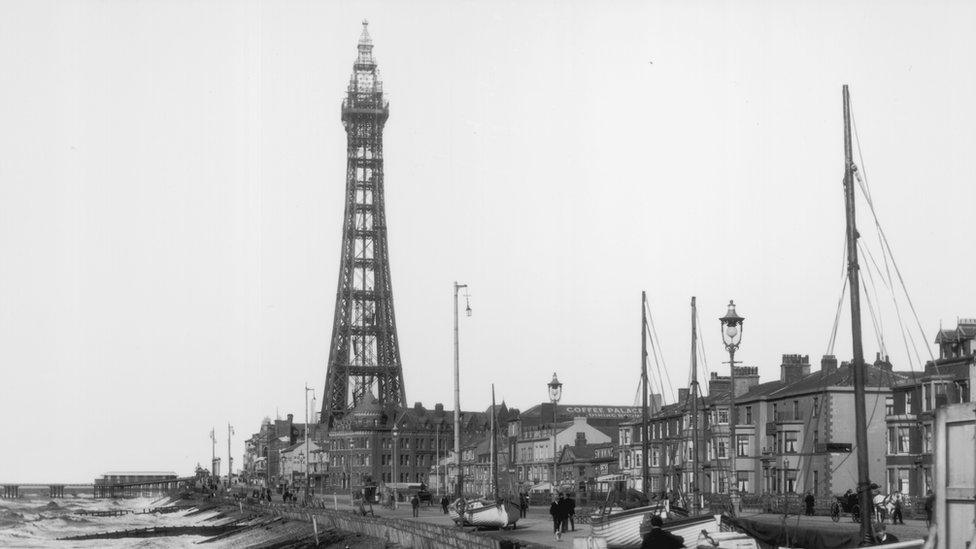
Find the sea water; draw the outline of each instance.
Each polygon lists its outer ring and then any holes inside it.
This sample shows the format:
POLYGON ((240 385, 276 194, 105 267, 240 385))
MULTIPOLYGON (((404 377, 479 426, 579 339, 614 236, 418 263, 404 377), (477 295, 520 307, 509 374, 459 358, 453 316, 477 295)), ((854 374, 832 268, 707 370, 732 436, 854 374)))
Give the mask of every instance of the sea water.
POLYGON ((186 517, 188 510, 164 514, 135 514, 147 509, 165 505, 170 501, 164 498, 98 499, 87 497, 70 497, 54 500, 47 498, 27 498, 0 500, 0 547, 29 548, 53 547, 62 548, 113 548, 117 547, 158 548, 189 548, 206 536, 187 535, 167 537, 107 539, 79 541, 57 541, 64 537, 157 526, 192 526, 217 513, 213 512, 186 517), (135 511, 119 516, 103 517, 77 514, 81 511, 119 511, 135 511))

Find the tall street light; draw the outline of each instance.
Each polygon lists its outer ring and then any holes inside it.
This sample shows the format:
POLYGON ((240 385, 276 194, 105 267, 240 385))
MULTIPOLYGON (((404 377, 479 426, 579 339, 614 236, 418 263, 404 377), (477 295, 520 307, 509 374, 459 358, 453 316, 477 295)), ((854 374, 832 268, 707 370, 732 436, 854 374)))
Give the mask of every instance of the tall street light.
MULTIPOLYGON (((459 333, 458 310, 458 297, 460 288, 467 288, 467 284, 458 284, 456 280, 454 283, 454 440, 455 458, 457 470, 456 497, 459 498, 463 497, 463 473, 461 467, 460 424, 459 379, 459 333)), ((466 308, 465 312, 469 318, 472 314, 468 295, 466 292, 466 308)))
POLYGON ((734 476, 731 489, 731 494, 733 513, 737 515, 738 499, 738 481, 736 469, 738 446, 736 438, 736 430, 737 416, 735 404, 735 364, 734 355, 741 342, 744 319, 736 313, 734 301, 730 300, 726 315, 720 318, 723 343, 730 356, 729 362, 731 375, 729 422, 730 443, 732 455, 730 470, 734 476))
POLYGON ((557 460, 556 451, 556 439, 557 435, 556 430, 556 406, 561 398, 562 386, 554 372, 552 380, 547 384, 548 388, 549 397, 552 404, 553 416, 552 430, 553 434, 553 465, 551 481, 551 491, 555 493, 557 460))
POLYGON ((399 483, 399 479, 397 475, 398 471, 398 428, 395 420, 392 430, 393 450, 392 479, 394 483, 393 494, 394 503, 392 508, 396 509, 398 496, 397 491, 397 486, 395 483, 399 483))
POLYGON ((309 388, 306 383, 305 388, 305 454, 306 458, 305 463, 305 498, 306 504, 309 500, 310 484, 309 463, 311 455, 309 452, 309 432, 310 428, 309 417, 308 394, 311 390, 312 394, 313 402, 315 397, 314 388, 309 388))

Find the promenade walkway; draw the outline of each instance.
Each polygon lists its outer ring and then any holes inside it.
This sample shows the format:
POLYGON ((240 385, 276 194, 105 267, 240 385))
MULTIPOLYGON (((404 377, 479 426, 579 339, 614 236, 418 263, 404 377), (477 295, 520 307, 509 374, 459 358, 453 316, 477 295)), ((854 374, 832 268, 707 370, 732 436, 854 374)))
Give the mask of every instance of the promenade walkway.
MULTIPOLYGON (((546 507, 530 507, 526 518, 519 520, 514 530, 492 531, 481 531, 480 534, 499 539, 519 540, 532 546, 562 548, 573 547, 573 539, 578 538, 585 539, 592 533, 589 524, 577 524, 576 531, 563 534, 561 542, 553 540, 551 520, 546 507)), ((374 507, 375 516, 386 517, 394 517, 405 520, 428 522, 445 526, 453 526, 453 521, 441 512, 440 506, 420 507, 419 517, 414 518, 409 504, 400 504, 397 510, 374 507)), ((923 520, 906 520, 904 525, 886 525, 887 531, 902 540, 917 539, 924 539, 928 531, 923 520)), ((814 524, 821 525, 825 528, 858 530, 859 526, 847 517, 835 524, 828 516, 799 517, 801 524, 814 524)), ((776 524, 783 524, 784 517, 780 514, 755 514, 748 517, 776 524)), ((789 524, 797 524, 797 516, 791 515, 786 518, 789 524)))

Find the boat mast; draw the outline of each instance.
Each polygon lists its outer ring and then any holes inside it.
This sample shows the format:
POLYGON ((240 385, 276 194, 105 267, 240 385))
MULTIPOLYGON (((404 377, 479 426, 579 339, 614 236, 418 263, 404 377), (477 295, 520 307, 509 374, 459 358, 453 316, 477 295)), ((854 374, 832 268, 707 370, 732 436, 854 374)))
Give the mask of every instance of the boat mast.
POLYGON ((642 491, 645 496, 649 496, 648 459, 648 446, 649 442, 648 423, 648 388, 646 336, 647 330, 646 301, 646 291, 642 291, 642 301, 641 305, 642 311, 641 338, 641 368, 642 402, 641 445, 641 467, 642 491))
POLYGON ((693 515, 697 515, 699 511, 699 493, 700 489, 698 473, 699 469, 699 444, 698 421, 698 402, 699 386, 697 376, 697 340, 696 309, 696 298, 692 295, 691 302, 691 318, 692 326, 691 349, 691 384, 690 388, 692 435, 692 503, 691 510, 693 515))
POLYGON ((496 442, 497 435, 496 430, 496 419, 495 394, 494 385, 492 382, 492 398, 490 424, 491 426, 491 433, 490 450, 491 454, 490 459, 491 481, 493 489, 493 501, 498 502, 498 465, 497 461, 496 442))
POLYGON ((869 520, 872 503, 869 474, 869 466, 866 416, 865 379, 865 369, 862 344, 859 293, 859 273, 857 243, 858 234, 856 229, 855 214, 854 167, 852 155, 849 90, 845 83, 843 90, 844 142, 845 163, 844 184, 846 216, 846 234, 851 310, 853 353, 851 368, 854 385, 854 393, 858 480, 861 514, 860 535, 863 542, 872 543, 873 539, 871 524, 869 520))

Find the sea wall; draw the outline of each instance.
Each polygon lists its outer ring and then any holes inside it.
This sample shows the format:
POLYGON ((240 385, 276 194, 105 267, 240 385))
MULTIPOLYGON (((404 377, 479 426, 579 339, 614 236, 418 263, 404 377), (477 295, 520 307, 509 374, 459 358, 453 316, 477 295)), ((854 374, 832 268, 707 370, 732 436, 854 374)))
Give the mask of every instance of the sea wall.
POLYGON ((269 506, 243 505, 245 509, 258 513, 275 513, 291 520, 312 522, 313 516, 320 531, 331 529, 360 534, 387 541, 405 548, 426 549, 501 549, 501 541, 474 533, 428 523, 391 518, 360 516, 347 512, 324 509, 309 509, 291 505, 273 505, 269 506))

